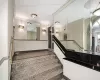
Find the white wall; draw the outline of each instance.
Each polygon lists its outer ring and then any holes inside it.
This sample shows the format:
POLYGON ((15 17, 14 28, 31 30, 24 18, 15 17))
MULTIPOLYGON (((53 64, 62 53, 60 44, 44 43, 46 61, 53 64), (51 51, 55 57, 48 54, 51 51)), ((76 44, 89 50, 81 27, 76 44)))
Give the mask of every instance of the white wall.
POLYGON ((6 60, 0 67, 0 80, 8 80, 8 60, 6 60))
POLYGON ((65 57, 62 52, 54 42, 54 51, 57 56, 63 65, 63 58, 65 58, 65 57))
MULTIPOLYGON (((12 27, 13 23, 13 4, 12 6, 13 2, 12 1, 14 0, 0 0, 0 61, 1 59, 1 58, 6 57, 8 56, 9 52, 10 39, 12 35, 12 29, 13 25, 12 27)), ((0 80, 8 80, 8 61, 5 61, 0 67, 0 80)))
POLYGON ((8 39, 8 34, 7 36, 8 32, 8 0, 0 0, 0 59, 5 56, 8 56, 8 41, 7 43, 8 39))
POLYGON ((66 60, 63 60, 64 71, 63 69, 64 73, 65 77, 66 76, 71 80, 100 80, 100 72, 98 71, 93 70, 91 69, 77 64, 66 60))
POLYGON ((15 42, 15 51, 24 51, 31 50, 35 50, 48 49, 48 41, 19 41, 15 40, 14 44, 15 42))

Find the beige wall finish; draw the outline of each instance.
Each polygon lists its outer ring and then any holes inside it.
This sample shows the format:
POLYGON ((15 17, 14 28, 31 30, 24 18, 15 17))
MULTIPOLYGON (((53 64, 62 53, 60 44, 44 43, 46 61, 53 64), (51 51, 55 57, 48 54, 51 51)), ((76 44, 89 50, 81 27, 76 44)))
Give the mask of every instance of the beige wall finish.
POLYGON ((89 32, 90 22, 90 18, 86 19, 84 19, 83 28, 83 46, 85 50, 88 50, 89 42, 90 42, 89 39, 89 32))
MULTIPOLYGON (((68 24, 67 29, 68 40, 75 40, 82 48, 83 46, 83 19, 78 19, 80 20, 77 20, 68 24)), ((71 43, 69 43, 69 46, 73 47, 75 46, 75 48, 77 47, 78 51, 79 49, 77 46, 76 47, 75 44, 71 43)))

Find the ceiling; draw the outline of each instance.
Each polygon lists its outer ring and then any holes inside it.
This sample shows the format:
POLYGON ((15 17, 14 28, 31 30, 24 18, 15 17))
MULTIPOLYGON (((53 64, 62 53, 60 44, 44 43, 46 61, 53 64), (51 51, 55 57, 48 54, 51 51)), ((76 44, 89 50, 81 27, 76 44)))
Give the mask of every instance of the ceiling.
POLYGON ((73 2, 69 5, 66 7, 60 12, 56 15, 55 16, 55 21, 59 21, 60 23, 64 25, 68 23, 70 23, 77 20, 84 18, 86 18, 90 17, 90 10, 85 8, 84 9, 84 4, 88 1, 86 0, 74 0, 74 2, 73 2))
POLYGON ((100 0, 88 0, 84 6, 86 8, 91 10, 92 11, 99 7, 100 7, 100 5, 98 5, 100 1, 100 0))
POLYGON ((15 18, 25 20, 31 19, 31 16, 29 16, 33 13, 37 14, 39 19, 41 20, 45 20, 50 19, 51 21, 52 17, 52 14, 61 7, 64 3, 68 1, 69 0, 15 0, 15 18))

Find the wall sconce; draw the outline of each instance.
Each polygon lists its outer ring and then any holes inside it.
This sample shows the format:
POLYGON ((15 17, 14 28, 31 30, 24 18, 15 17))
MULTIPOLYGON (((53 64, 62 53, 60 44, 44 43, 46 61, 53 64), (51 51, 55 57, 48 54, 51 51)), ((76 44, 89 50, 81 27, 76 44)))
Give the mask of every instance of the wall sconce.
POLYGON ((18 26, 20 29, 24 29, 24 26, 20 25, 18 26))
POLYGON ((46 29, 42 29, 42 33, 45 34, 46 34, 47 30, 46 32, 46 29))
POLYGON ((27 25, 31 25, 33 23, 27 22, 27 25))
POLYGON ((24 30, 24 26, 20 25, 17 27, 19 27, 19 31, 23 32, 22 31, 24 30))

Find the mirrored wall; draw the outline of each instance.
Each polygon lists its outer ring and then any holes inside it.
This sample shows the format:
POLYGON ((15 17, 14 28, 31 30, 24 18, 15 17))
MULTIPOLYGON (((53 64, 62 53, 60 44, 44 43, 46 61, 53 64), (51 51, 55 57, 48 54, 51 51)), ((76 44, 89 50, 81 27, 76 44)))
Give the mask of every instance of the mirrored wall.
MULTIPOLYGON (((50 27, 49 22, 45 21, 40 22, 35 20, 21 21, 19 19, 19 22, 20 22, 22 23, 18 23, 15 25, 14 30, 14 39, 23 40, 48 40, 48 28, 50 27)), ((16 23, 18 21, 18 20, 17 19, 16 23)))
POLYGON ((54 16, 54 23, 55 35, 61 42, 66 48, 67 49, 73 50, 75 51, 87 53, 92 54, 99 55, 99 41, 100 43, 99 38, 100 34, 99 29, 100 23, 99 25, 100 19, 99 21, 100 12, 98 11, 100 7, 100 3, 99 0, 72 0, 67 3, 67 4, 60 8, 57 12, 53 14, 54 16))

